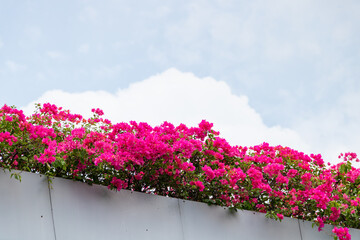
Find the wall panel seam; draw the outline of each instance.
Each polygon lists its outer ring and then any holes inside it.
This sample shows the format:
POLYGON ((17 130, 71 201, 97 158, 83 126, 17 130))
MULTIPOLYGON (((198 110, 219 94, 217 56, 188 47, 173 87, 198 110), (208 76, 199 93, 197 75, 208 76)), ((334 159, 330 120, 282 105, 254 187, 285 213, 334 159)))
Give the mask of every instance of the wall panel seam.
POLYGON ((300 224, 300 220, 298 218, 297 220, 299 228, 300 235, 300 239, 303 240, 301 228, 300 224))
POLYGON ((183 223, 182 214, 181 212, 180 199, 177 200, 178 204, 178 207, 180 219, 181 229, 182 235, 182 239, 185 240, 184 230, 183 223))
POLYGON ((48 184, 48 188, 49 196, 50 206, 52 221, 53 230, 54 234, 54 239, 57 240, 56 233, 56 229, 54 219, 53 205, 52 203, 51 190, 52 186, 51 186, 49 177, 47 175, 48 184))

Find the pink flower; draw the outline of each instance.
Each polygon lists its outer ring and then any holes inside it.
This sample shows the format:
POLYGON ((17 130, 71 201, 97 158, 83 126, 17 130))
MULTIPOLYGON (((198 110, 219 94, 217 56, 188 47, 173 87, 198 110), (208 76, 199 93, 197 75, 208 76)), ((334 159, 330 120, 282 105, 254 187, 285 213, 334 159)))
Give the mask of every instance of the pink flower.
POLYGON ((336 221, 340 216, 341 211, 335 207, 331 207, 331 210, 332 212, 329 218, 330 221, 336 221))
POLYGON ((335 226, 333 230, 331 231, 336 234, 336 235, 339 239, 340 240, 349 240, 351 239, 351 235, 348 232, 348 228, 345 227, 343 228, 340 227, 338 228, 335 226))
POLYGON ((215 174, 211 167, 210 167, 206 165, 203 167, 202 168, 202 169, 205 173, 207 175, 207 179, 211 181, 211 180, 215 178, 215 174))
POLYGON ((290 180, 281 174, 280 173, 276 179, 276 182, 280 184, 288 184, 289 181, 290 180))
POLYGON ((118 192, 119 191, 122 189, 126 189, 128 186, 128 184, 124 181, 115 177, 113 177, 111 183, 113 185, 117 188, 118 192))
POLYGON ((306 173, 304 173, 301 177, 303 184, 309 183, 312 177, 312 174, 308 172, 306 173))
POLYGON ((181 169, 185 171, 186 172, 191 172, 195 170, 196 169, 192 163, 190 162, 185 162, 181 164, 181 169))
POLYGON ((233 172, 230 177, 230 184, 233 188, 239 180, 244 180, 246 178, 246 174, 243 172, 241 168, 235 168, 234 167, 233 172))
POLYGON ((272 164, 271 164, 264 167, 264 172, 268 174, 271 177, 278 175, 280 172, 281 171, 285 169, 284 165, 276 163, 272 164))
POLYGON ((350 200, 351 204, 351 206, 358 206, 358 202, 354 200, 350 200))
MULTIPOLYGON (((344 216, 350 212, 355 219, 360 212, 356 209, 360 204, 360 199, 357 195, 358 186, 352 191, 347 191, 360 181, 360 169, 352 166, 350 161, 358 161, 356 153, 345 153, 340 156, 345 162, 326 168, 321 155, 307 155, 287 147, 279 146, 273 147, 266 143, 251 147, 232 146, 224 139, 216 136, 220 133, 212 131, 213 124, 204 120, 196 127, 189 128, 182 123, 177 127, 167 121, 159 126, 153 127, 146 123, 136 122, 112 124, 109 120, 98 117, 104 114, 100 108, 92 109, 95 117, 87 119, 46 102, 39 111, 28 118, 22 112, 6 105, 0 109, 0 149, 3 153, 0 163, 13 168, 26 168, 28 163, 30 169, 53 172, 65 170, 68 177, 75 176, 80 180, 88 180, 101 183, 107 182, 109 188, 124 189, 140 189, 145 192, 170 196, 179 196, 199 201, 210 199, 225 206, 244 206, 248 209, 264 212, 271 209, 277 209, 285 214, 277 213, 275 217, 282 220, 286 215, 313 221, 314 213, 318 214, 316 221, 320 231, 325 223, 337 223, 344 226, 352 222, 344 216), (186 187, 190 187, 191 191, 195 190, 198 194, 186 194, 186 187), (51 164, 57 159, 61 159, 61 170, 58 164, 51 164), (47 165, 39 168, 39 163, 47 165)), ((347 228, 334 228, 334 233, 341 239, 347 239, 347 228)))
POLYGON ((134 176, 136 180, 141 180, 144 174, 144 172, 140 171, 142 172, 140 172, 134 176))
POLYGON ((196 182, 192 181, 189 183, 192 185, 194 185, 198 187, 200 192, 204 190, 205 188, 203 184, 203 182, 199 181, 194 181, 196 182))
POLYGON ((322 219, 319 215, 317 218, 317 221, 319 224, 318 230, 319 232, 322 231, 322 230, 324 226, 324 222, 323 217, 322 219))
POLYGON ((312 154, 311 153, 310 157, 313 158, 313 162, 317 165, 319 166, 323 166, 324 164, 324 162, 322 158, 321 154, 316 154, 318 155, 312 154))
POLYGON ((14 120, 13 119, 11 116, 6 115, 5 120, 10 122, 14 120))
POLYGON ((71 135, 75 138, 83 139, 82 138, 84 137, 86 129, 85 131, 85 128, 81 127, 82 128, 77 128, 72 130, 71 135))
POLYGON ((91 110, 91 111, 96 114, 100 116, 104 115, 104 114, 103 110, 102 110, 98 108, 94 109, 91 110))
POLYGON ((203 130, 204 131, 210 131, 213 126, 213 123, 209 123, 208 121, 204 120, 202 120, 199 124, 199 128, 203 130))
POLYGON ((297 174, 299 172, 295 169, 290 169, 288 172, 287 176, 290 178, 294 178, 297 174))

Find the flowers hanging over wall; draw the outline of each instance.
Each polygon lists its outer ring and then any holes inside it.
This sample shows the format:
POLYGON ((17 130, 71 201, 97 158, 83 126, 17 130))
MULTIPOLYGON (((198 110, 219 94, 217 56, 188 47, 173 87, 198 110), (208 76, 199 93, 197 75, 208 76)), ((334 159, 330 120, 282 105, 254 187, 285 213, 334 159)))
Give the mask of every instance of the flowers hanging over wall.
POLYGON ((262 212, 275 219, 282 220, 284 216, 307 220, 315 222, 320 232, 325 223, 336 225, 333 231, 335 238, 350 239, 348 228, 360 228, 360 169, 351 166, 353 161, 359 161, 355 153, 346 153, 339 156, 343 161, 339 164, 326 166, 320 154, 305 154, 285 146, 271 146, 266 143, 251 147, 232 146, 215 131, 212 124, 204 120, 196 127, 188 127, 181 123, 178 127, 165 121, 162 125, 153 127, 144 122, 114 123, 102 117, 104 113, 101 109, 92 109, 93 116, 88 119, 52 104, 47 103, 42 105, 38 104, 36 112, 30 116, 25 116, 21 110, 5 105, 0 109, 0 166, 4 169, 14 169, 44 174, 51 177, 61 177, 93 184, 101 184, 117 190, 126 189, 160 195, 197 201, 224 206, 234 209, 244 209, 262 212))

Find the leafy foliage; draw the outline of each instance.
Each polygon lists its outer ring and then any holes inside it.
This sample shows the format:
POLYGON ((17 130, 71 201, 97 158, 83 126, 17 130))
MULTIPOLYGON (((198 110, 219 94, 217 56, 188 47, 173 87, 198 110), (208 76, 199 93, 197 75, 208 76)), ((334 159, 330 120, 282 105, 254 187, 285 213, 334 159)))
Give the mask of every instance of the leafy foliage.
POLYGON ((176 127, 166 121, 161 126, 152 127, 146 123, 114 123, 102 118, 103 110, 93 109, 93 117, 86 119, 54 105, 48 103, 43 105, 37 105, 37 111, 27 118, 21 110, 5 105, 0 109, 0 166, 4 169, 14 169, 44 174, 51 177, 60 177, 92 184, 101 184, 117 190, 126 189, 226 206, 232 209, 244 209, 262 212, 275 219, 282 220, 284 216, 313 221, 318 225, 320 231, 326 222, 340 227, 333 230, 335 238, 350 239, 347 227, 360 228, 359 199, 360 169, 352 167, 352 160, 359 161, 355 153, 347 153, 339 156, 344 161, 336 165, 325 166, 321 155, 307 155, 287 147, 279 146, 270 146, 266 143, 251 147, 232 146, 224 139, 219 137, 219 133, 212 129, 212 124, 204 120, 196 127, 187 128, 183 123, 176 127))

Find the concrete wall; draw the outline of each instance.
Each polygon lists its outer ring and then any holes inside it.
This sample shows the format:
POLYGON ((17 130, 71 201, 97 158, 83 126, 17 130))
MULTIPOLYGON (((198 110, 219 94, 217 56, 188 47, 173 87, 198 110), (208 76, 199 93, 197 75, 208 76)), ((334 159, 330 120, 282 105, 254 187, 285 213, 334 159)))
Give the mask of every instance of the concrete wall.
MULTIPOLYGON (((119 192, 111 191, 104 186, 90 185, 58 178, 54 179, 50 189, 46 177, 34 174, 23 172, 21 182, 10 178, 10 174, 0 171, 0 240, 24 240, 28 239, 47 240, 68 240, 127 239, 131 240, 140 239, 175 239, 194 240, 205 239, 209 240, 228 239, 264 239, 271 240, 292 239, 296 240, 331 239, 332 226, 326 226, 325 231, 319 232, 311 227, 311 222, 305 222, 294 219, 286 218, 281 222, 265 218, 264 214, 248 211, 240 211, 233 213, 224 208, 216 206, 208 206, 207 204, 123 190, 119 192)), ((350 232, 354 239, 360 239, 360 231, 351 228, 350 232)))

